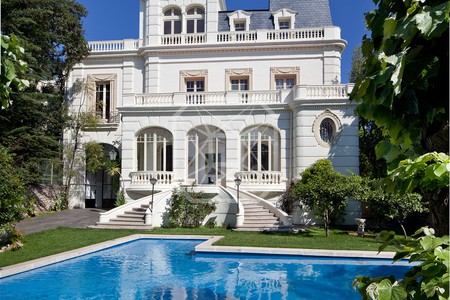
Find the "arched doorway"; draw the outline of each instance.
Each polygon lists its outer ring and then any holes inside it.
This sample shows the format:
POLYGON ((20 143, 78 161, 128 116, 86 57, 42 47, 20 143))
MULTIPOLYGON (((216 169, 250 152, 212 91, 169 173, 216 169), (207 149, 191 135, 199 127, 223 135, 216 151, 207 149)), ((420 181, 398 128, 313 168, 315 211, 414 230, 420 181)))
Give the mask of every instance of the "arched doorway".
POLYGON ((226 157, 226 137, 224 131, 217 127, 212 125, 201 125, 189 131, 187 137, 188 146, 187 155, 187 177, 189 183, 204 184, 210 184, 225 185, 226 173, 225 167, 226 157))
MULTIPOLYGON (((85 204, 86 208, 113 208, 116 200, 116 196, 120 185, 120 179, 118 175, 112 176, 106 169, 101 169, 95 172, 86 171, 85 184, 85 204)), ((111 160, 111 152, 115 153, 115 161, 121 161, 118 157, 119 150, 112 145, 106 144, 101 144, 103 151, 105 160, 111 160)))

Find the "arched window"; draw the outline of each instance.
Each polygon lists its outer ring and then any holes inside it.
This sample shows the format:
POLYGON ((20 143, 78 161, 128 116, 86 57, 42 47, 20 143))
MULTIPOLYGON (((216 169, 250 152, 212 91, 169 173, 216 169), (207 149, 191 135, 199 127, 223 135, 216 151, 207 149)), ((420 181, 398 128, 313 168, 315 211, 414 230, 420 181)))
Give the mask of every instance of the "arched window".
POLYGON ((177 8, 170 8, 166 10, 165 9, 163 18, 164 26, 164 33, 165 35, 170 34, 180 34, 182 30, 182 19, 181 10, 177 8))
POLYGON ((188 156, 187 160, 188 180, 200 184, 222 184, 226 176, 225 164, 226 160, 226 139, 224 131, 219 128, 212 125, 201 125, 190 130, 187 135, 188 145, 188 156))
POLYGON ((199 7, 193 7, 187 11, 186 19, 187 33, 201 33, 205 32, 205 12, 203 8, 199 7))
POLYGON ((271 127, 266 125, 261 125, 248 128, 241 133, 241 149, 242 165, 241 169, 244 171, 280 171, 280 140, 279 133, 271 127))
POLYGON ((168 130, 161 128, 148 128, 141 132, 137 137, 137 171, 173 171, 173 146, 173 139, 172 135, 168 130))

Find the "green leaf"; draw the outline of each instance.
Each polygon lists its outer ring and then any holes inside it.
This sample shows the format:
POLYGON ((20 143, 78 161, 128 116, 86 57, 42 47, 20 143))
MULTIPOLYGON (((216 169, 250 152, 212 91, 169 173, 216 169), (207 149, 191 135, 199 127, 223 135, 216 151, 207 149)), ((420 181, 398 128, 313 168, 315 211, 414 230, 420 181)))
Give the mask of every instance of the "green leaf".
POLYGON ((407 293, 403 286, 399 286, 399 282, 395 281, 393 285, 389 279, 384 279, 379 283, 378 288, 379 296, 378 300, 400 300, 407 299, 407 293))
POLYGON ((445 164, 442 163, 441 165, 440 163, 434 171, 434 173, 437 177, 441 177, 444 174, 448 172, 448 168, 450 168, 450 164, 449 163, 445 164))
POLYGON ((431 15, 429 11, 423 11, 423 12, 416 14, 415 19, 416 25, 417 23, 417 28, 420 30, 423 35, 429 35, 430 33, 433 29, 433 21, 431 15))
POLYGON ((397 158, 398 158, 401 153, 398 147, 394 145, 393 145, 387 141, 383 141, 377 145, 375 150, 377 158, 385 158, 388 163, 391 162, 397 158))

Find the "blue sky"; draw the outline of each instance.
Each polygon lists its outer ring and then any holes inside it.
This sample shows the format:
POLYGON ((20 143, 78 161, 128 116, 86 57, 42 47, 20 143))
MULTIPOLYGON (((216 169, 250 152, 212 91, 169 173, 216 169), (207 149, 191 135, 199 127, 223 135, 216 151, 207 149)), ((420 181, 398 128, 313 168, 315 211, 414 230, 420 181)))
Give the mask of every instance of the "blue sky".
MULTIPOLYGON (((137 38, 139 29, 139 0, 78 0, 78 2, 84 5, 89 11, 87 18, 83 21, 87 41, 102 40, 114 40, 130 38, 137 38)), ((364 14, 375 7, 372 0, 330 0, 331 11, 334 25, 341 27, 341 35, 343 39, 347 40, 348 45, 343 54, 342 69, 342 83, 347 83, 349 74, 351 69, 351 58, 354 47, 361 43, 362 36, 369 32, 365 31, 364 14)), ((228 10, 243 9, 264 9, 268 7, 268 0, 226 0, 228 10)))

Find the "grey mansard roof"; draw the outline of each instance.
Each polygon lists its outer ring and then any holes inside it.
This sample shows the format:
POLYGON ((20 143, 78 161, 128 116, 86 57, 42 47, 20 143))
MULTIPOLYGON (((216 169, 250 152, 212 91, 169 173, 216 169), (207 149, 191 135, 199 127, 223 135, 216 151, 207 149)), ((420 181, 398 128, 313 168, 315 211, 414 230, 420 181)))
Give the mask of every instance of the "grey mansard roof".
MULTIPOLYGON (((329 3, 329 0, 269 0, 269 10, 245 10, 252 13, 250 20, 250 30, 265 29, 274 29, 272 13, 284 8, 293 10, 297 12, 295 23, 295 28, 302 28, 332 26, 332 21, 329 3)), ((223 11, 219 13, 219 22, 218 31, 228 31, 230 30, 228 18, 227 14, 233 11, 223 11)))

